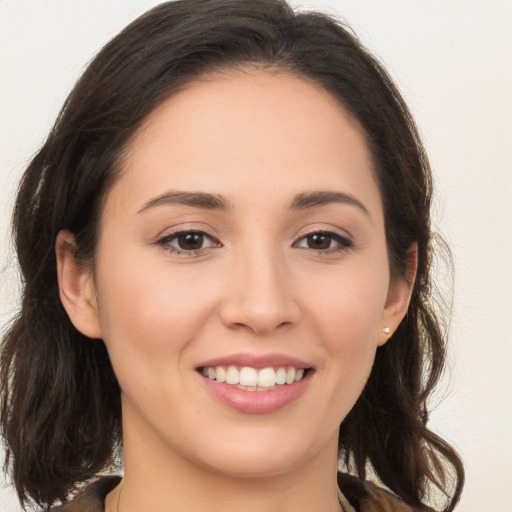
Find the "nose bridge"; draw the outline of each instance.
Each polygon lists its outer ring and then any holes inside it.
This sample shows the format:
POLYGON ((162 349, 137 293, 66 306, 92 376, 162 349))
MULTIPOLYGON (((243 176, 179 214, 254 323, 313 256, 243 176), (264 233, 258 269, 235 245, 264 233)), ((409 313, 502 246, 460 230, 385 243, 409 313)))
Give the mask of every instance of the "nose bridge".
POLYGON ((252 242, 238 248, 233 257, 232 272, 229 278, 230 284, 223 308, 223 321, 231 326, 245 327, 258 334, 263 334, 283 325, 291 324, 297 321, 299 316, 299 311, 293 295, 293 288, 285 256, 276 245, 268 240, 258 243, 252 242))

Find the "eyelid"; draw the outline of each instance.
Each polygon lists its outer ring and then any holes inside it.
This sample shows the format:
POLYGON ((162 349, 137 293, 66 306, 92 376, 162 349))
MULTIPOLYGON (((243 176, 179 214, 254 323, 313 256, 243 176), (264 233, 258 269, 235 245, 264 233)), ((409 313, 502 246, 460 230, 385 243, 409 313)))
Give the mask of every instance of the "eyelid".
POLYGON ((202 254, 209 249, 214 248, 222 247, 221 242, 214 236, 202 229, 181 226, 158 237, 153 244, 160 247, 169 252, 180 255, 191 256, 202 254), (186 250, 177 248, 171 245, 171 241, 175 240, 178 236, 189 233, 200 234, 213 243, 210 246, 194 250, 186 250))
POLYGON ((350 241, 354 240, 353 236, 347 229, 343 229, 337 226, 327 222, 315 222, 303 227, 299 232, 297 236, 297 239, 314 234, 318 233, 331 234, 350 241))
POLYGON ((311 229, 299 236, 293 244, 293 246, 298 246, 298 243, 308 237, 318 234, 327 236, 338 243, 337 247, 332 247, 325 249, 315 249, 306 247, 302 247, 316 254, 322 255, 339 252, 345 252, 353 248, 355 244, 353 238, 346 233, 342 234, 338 230, 321 228, 311 229))
MULTIPOLYGON (((197 227, 180 225, 175 227, 171 231, 166 231, 155 240, 152 244, 160 247, 169 252, 180 255, 191 256, 202 254, 210 249, 215 248, 223 247, 223 245, 216 236, 205 230, 197 227), (181 249, 172 245, 171 242, 177 239, 181 235, 190 233, 199 234, 209 241, 208 247, 202 247, 198 249, 181 249)), ((306 232, 302 232, 295 240, 291 246, 305 249, 315 254, 322 255, 327 255, 331 253, 336 253, 345 252, 353 248, 355 244, 352 236, 345 231, 341 232, 338 228, 321 226, 310 226, 306 232), (325 249, 321 249, 301 246, 300 243, 306 238, 317 234, 326 236, 336 243, 335 247, 330 247, 325 249)))

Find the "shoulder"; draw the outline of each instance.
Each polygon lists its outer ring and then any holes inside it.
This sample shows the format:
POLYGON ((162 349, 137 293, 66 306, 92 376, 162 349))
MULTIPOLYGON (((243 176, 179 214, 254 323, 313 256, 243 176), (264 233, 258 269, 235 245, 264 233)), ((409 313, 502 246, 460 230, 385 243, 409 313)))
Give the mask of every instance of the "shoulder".
POLYGON ((120 481, 120 477, 114 476, 110 476, 108 477, 103 477, 89 484, 70 501, 56 508, 52 508, 51 512, 104 512, 104 501, 107 495, 120 481))
POLYGON ((408 505, 390 492, 370 482, 362 480, 356 477, 341 473, 339 473, 338 479, 338 483, 340 490, 357 512, 435 512, 425 506, 421 509, 408 505))

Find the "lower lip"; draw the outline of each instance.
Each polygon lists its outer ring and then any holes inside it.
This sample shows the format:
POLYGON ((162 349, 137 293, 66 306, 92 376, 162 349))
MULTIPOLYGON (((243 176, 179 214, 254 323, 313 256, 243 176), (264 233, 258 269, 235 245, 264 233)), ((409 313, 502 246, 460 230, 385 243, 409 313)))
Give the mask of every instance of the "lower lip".
POLYGON ((275 389, 264 391, 246 391, 224 383, 220 383, 216 381, 200 375, 208 391, 217 399, 222 403, 230 408, 242 413, 249 414, 266 414, 278 411, 285 408, 304 394, 309 384, 312 372, 310 371, 303 379, 290 385, 284 385, 275 389))

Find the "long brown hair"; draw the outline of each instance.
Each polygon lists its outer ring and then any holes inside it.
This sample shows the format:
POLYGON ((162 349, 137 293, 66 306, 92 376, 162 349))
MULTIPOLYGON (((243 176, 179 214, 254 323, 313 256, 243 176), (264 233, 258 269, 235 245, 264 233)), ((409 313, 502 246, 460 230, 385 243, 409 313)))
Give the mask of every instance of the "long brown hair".
POLYGON ((13 231, 23 282, 22 307, 4 336, 1 357, 1 428, 7 448, 7 463, 22 503, 32 500, 46 508, 59 499, 64 499, 77 482, 88 480, 110 465, 122 443, 120 391, 102 340, 88 340, 72 326, 59 300, 54 244, 59 230, 68 229, 76 236, 76 256, 87 262, 94 258, 102 200, 122 168, 123 153, 140 124, 164 99, 208 71, 257 65, 287 72, 320 85, 338 99, 362 128, 370 148, 384 206, 387 242, 392 275, 405 277, 410 246, 417 243, 419 263, 408 314, 388 343, 378 349, 372 373, 362 395, 340 427, 340 456, 347 469, 364 478, 369 467, 385 485, 411 505, 421 507, 429 501, 429 490, 436 487, 446 494, 445 512, 452 511, 460 496, 464 475, 461 461, 451 447, 427 428, 427 401, 443 370, 445 358, 445 334, 442 321, 436 316, 430 270, 433 238, 430 225, 432 183, 428 160, 412 118, 400 94, 384 69, 344 24, 327 15, 311 12, 295 12, 282 0, 183 0, 163 3, 140 17, 103 48, 74 87, 43 147, 32 160, 21 181, 13 218, 13 231))

